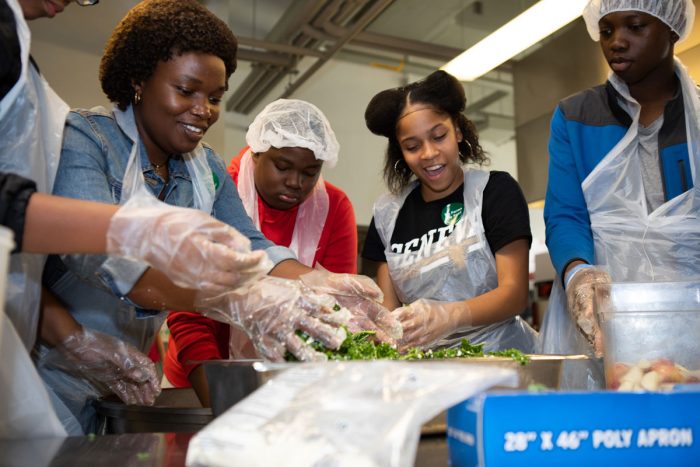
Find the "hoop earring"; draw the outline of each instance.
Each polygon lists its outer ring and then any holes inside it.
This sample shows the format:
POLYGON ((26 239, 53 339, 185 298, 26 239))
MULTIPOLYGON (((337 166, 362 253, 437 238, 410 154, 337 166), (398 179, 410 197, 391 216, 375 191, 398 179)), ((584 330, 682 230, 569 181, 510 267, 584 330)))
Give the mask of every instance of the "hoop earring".
POLYGON ((141 94, 137 91, 135 91, 134 98, 134 105, 137 105, 141 102, 142 98, 141 94))
POLYGON ((399 158, 395 163, 394 166, 394 171, 397 175, 401 175, 400 174, 398 166, 401 161, 399 158))
POLYGON ((466 138, 462 140, 465 142, 469 149, 469 155, 471 155, 473 154, 473 150, 471 145, 467 139, 466 138))

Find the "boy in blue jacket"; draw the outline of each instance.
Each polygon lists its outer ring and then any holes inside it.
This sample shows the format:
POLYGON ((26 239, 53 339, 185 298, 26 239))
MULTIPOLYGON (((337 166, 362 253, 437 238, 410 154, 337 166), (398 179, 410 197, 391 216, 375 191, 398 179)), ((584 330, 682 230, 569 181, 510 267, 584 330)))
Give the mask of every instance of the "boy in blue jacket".
POLYGON ((575 340, 589 344, 600 354, 602 346, 598 323, 593 311, 593 284, 606 282, 675 280, 700 275, 700 221, 696 216, 694 183, 696 169, 700 166, 698 102, 697 89, 685 68, 674 56, 674 45, 689 34, 694 17, 693 0, 591 0, 582 13, 591 37, 600 43, 603 54, 612 71, 606 83, 564 99, 556 109, 551 122, 549 173, 545 205, 546 239, 553 263, 564 284, 566 296, 558 289, 545 319, 545 352, 581 352, 581 347, 571 347, 575 340))

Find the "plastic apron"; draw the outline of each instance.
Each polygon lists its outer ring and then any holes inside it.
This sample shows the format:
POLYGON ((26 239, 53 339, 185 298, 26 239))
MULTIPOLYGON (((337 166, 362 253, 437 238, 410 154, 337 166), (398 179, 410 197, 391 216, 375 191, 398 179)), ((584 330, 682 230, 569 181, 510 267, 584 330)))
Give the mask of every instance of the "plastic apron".
MULTIPOLYGON (((0 314, 0 345, 3 361, 0 374, 0 438, 46 437, 67 435, 53 411, 45 389, 27 352, 34 344, 38 322, 42 272, 45 255, 15 254, 11 256, 6 294, 5 313, 0 314)), ((63 129, 68 107, 52 90, 29 62, 30 33, 17 0, 7 0, 14 13, 21 50, 21 73, 17 82, 0 103, 0 171, 17 173, 36 182, 38 192, 51 192, 59 158, 63 129)))
MULTIPOLYGON (((133 113, 133 109, 131 105, 123 112, 116 107, 112 111, 119 126, 134 143, 131 151, 122 182, 122 191, 120 204, 124 204, 128 201, 144 206, 155 205, 162 203, 146 186, 141 165, 140 140, 133 113)), ((193 187, 194 208, 204 211, 211 215, 215 198, 215 190, 213 173, 208 163, 206 154, 202 145, 198 144, 194 150, 182 155, 191 178, 193 187)))
MULTIPOLYGON (((323 178, 321 175, 309 197, 300 204, 298 209, 291 241, 289 247, 294 253, 299 261, 306 266, 313 267, 316 253, 329 210, 329 199, 323 178)), ((251 219, 258 230, 261 229, 258 207, 258 195, 254 180, 254 165, 251 152, 249 148, 241 159, 237 188, 247 214, 251 219)), ((229 354, 231 358, 256 358, 257 354, 251 341, 244 331, 235 327, 231 327, 229 343, 229 354)))
MULTIPOLYGON (((421 298, 445 301, 460 301, 475 297, 495 289, 498 285, 496 263, 487 241, 481 217, 483 192, 491 174, 485 171, 466 169, 464 173, 464 208, 462 218, 455 224, 453 232, 442 241, 436 242, 420 251, 400 253, 392 251, 390 242, 399 212, 409 194, 417 186, 417 182, 408 187, 403 193, 397 196, 389 194, 382 196, 374 206, 374 221, 385 247, 385 254, 392 282, 399 298, 405 305, 421 298)), ((486 352, 514 347, 530 354, 536 347, 537 333, 518 316, 504 321, 484 326, 459 329, 437 343, 436 347, 458 346, 463 338, 469 339, 471 343, 484 343, 486 352)))
MULTIPOLYGON (((630 96, 627 85, 612 73, 608 79, 615 88, 634 108, 633 122, 625 136, 605 157, 583 182, 582 187, 590 217, 595 251, 595 264, 606 267, 615 282, 686 280, 700 276, 700 193, 697 183, 696 172, 700 159, 700 105, 695 84, 682 64, 676 58, 675 67, 683 95, 688 149, 694 187, 667 202, 653 212, 648 213, 640 165, 637 158, 640 105, 630 96)), ((565 293, 557 280, 543 325, 543 352, 570 354, 591 353, 591 349, 570 318, 567 308, 565 293)), ((602 373, 589 376, 589 384, 597 376, 602 385, 602 373)))

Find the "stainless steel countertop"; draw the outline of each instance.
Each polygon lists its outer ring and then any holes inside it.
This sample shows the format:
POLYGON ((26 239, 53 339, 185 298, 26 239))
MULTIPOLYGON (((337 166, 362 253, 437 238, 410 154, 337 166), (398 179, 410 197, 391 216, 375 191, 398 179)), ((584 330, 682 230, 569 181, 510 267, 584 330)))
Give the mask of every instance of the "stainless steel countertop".
MULTIPOLYGON (((73 437, 63 439, 13 440, 0 440, 0 467, 78 467, 83 466, 118 467, 171 467, 184 466, 189 442, 194 434, 190 433, 141 433, 137 434, 73 437)), ((417 453, 415 467, 446 466, 448 457, 446 440, 444 436, 431 436, 421 438, 417 453)))

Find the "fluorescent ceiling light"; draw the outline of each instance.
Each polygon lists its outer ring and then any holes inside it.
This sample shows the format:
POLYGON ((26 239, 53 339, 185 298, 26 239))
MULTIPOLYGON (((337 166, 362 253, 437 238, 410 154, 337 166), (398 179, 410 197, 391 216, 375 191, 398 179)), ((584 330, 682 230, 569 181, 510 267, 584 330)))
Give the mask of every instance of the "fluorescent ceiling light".
POLYGON ((495 68, 561 28, 580 16, 588 0, 540 0, 540 1, 470 48, 441 68, 447 72, 464 81, 472 81, 495 68))

